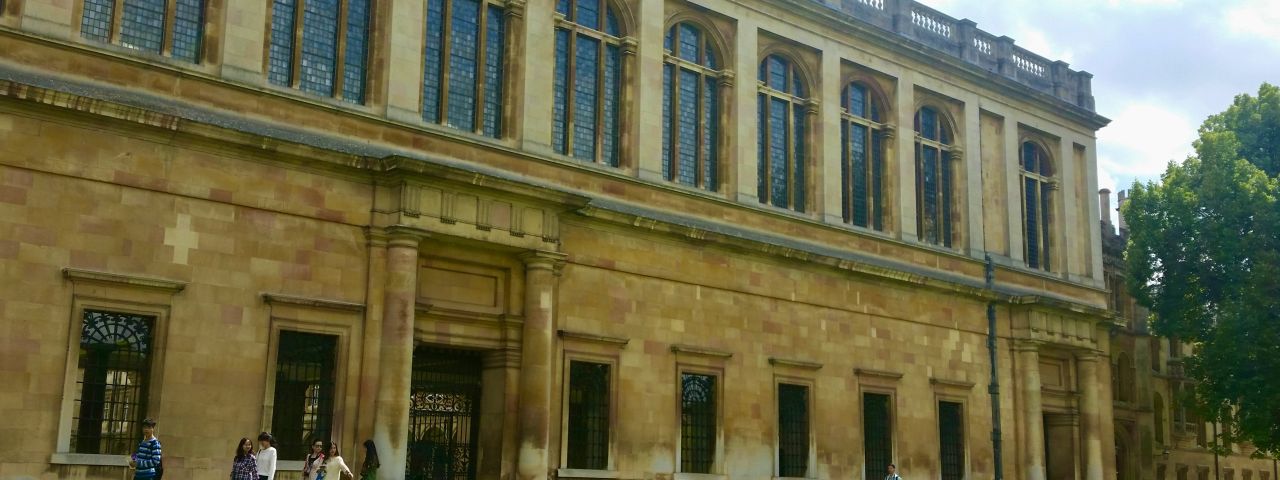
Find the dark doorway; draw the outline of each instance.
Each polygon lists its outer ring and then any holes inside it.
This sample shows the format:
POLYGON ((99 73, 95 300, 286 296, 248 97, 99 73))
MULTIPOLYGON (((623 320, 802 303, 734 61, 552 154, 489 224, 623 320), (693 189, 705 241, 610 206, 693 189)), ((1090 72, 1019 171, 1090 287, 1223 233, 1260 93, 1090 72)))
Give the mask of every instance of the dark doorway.
POLYGON ((420 344, 414 350, 411 382, 410 419, 406 478, 412 480, 474 480, 476 476, 481 386, 481 352, 449 349, 420 344))

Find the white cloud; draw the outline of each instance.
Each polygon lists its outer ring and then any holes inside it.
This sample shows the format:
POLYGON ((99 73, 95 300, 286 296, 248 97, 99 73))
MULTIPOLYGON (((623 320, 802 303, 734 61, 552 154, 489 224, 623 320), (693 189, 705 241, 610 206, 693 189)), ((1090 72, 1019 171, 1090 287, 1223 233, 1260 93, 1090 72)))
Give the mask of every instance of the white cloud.
POLYGON ((1169 161, 1181 161, 1194 151, 1191 144, 1196 137, 1197 124, 1186 114, 1169 108, 1154 101, 1135 101, 1123 105, 1112 117, 1112 123, 1097 134, 1101 153, 1112 160, 1112 174, 1117 178, 1132 177, 1153 178, 1162 172, 1169 161))
POLYGON ((1275 0, 1244 0, 1239 3, 1224 10, 1223 17, 1226 32, 1243 37, 1258 37, 1280 45, 1280 3, 1275 0))

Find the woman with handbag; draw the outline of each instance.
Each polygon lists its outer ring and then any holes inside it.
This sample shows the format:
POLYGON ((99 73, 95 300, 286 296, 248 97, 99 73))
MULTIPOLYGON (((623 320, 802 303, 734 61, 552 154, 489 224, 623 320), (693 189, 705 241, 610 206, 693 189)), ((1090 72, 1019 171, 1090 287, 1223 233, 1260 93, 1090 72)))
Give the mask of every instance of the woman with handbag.
POLYGON ((311 453, 306 456, 303 463, 302 476, 303 480, 321 480, 320 472, 325 463, 324 444, 323 440, 314 440, 311 446, 311 453))
POLYGON ((236 449, 230 476, 230 480, 258 480, 257 459, 253 452, 253 445, 249 438, 245 437, 240 440, 236 449))

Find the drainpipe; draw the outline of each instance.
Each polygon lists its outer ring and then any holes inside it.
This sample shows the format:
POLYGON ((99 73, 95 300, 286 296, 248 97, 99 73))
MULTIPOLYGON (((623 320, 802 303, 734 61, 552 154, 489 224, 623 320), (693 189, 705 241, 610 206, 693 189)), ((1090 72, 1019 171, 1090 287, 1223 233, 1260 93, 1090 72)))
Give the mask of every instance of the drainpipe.
MULTIPOLYGON (((987 345, 989 350, 990 366, 989 394, 991 395, 992 425, 992 441, 994 457, 994 480, 1003 480, 1002 446, 1000 412, 999 385, 997 362, 997 337, 995 307, 995 300, 989 300, 987 307, 988 333, 987 345)), ((986 255, 985 277, 986 287, 988 291, 994 294, 994 265, 990 255, 986 255)))

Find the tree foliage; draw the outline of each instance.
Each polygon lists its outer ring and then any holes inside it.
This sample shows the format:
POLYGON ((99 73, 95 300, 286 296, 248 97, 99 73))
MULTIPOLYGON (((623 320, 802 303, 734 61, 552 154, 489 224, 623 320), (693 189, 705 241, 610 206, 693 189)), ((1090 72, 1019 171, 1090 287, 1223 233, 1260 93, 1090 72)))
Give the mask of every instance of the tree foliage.
POLYGON ((1209 117, 1200 128, 1193 156, 1180 163, 1171 163, 1159 182, 1135 183, 1123 213, 1129 225, 1129 239, 1125 255, 1129 273, 1130 292, 1153 313, 1153 329, 1159 334, 1181 339, 1194 345, 1194 354, 1186 359, 1186 375, 1194 385, 1194 409, 1211 421, 1219 421, 1229 442, 1248 441, 1264 452, 1280 453, 1280 201, 1280 88, 1263 83, 1257 97, 1241 94, 1225 112, 1209 117))

